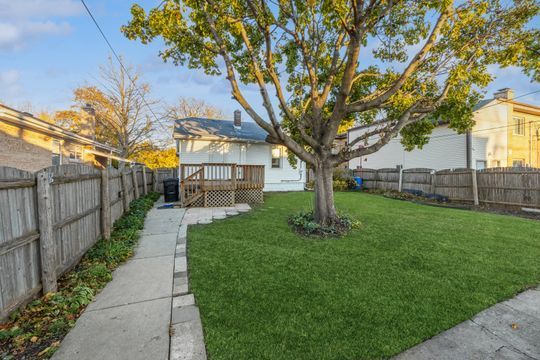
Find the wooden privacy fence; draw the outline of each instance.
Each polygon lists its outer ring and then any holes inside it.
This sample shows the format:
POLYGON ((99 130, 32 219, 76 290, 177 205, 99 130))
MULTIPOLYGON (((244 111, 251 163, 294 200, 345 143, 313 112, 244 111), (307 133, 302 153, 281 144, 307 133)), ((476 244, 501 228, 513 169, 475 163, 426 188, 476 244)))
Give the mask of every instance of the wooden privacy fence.
POLYGON ((56 282, 59 276, 74 266, 84 254, 100 237, 109 238, 112 224, 129 208, 130 202, 156 188, 159 171, 152 171, 140 165, 121 171, 113 168, 101 170, 83 165, 71 164, 46 168, 36 173, 32 173, 8 167, 0 167, 0 320, 4 319, 9 313, 35 296, 43 289, 44 293, 57 290, 56 282))
POLYGON ((162 168, 164 169, 160 169, 154 170, 154 178, 157 179, 155 183, 154 191, 161 193, 163 193, 163 180, 170 178, 178 178, 178 168, 162 168))
POLYGON ((491 168, 482 170, 466 169, 448 169, 436 171, 432 169, 419 168, 409 169, 392 168, 388 169, 371 169, 361 168, 354 171, 354 175, 363 178, 364 187, 370 189, 378 189, 402 191, 407 190, 418 190, 423 192, 445 196, 454 201, 472 202, 477 205, 481 203, 493 205, 540 208, 540 168, 491 168))

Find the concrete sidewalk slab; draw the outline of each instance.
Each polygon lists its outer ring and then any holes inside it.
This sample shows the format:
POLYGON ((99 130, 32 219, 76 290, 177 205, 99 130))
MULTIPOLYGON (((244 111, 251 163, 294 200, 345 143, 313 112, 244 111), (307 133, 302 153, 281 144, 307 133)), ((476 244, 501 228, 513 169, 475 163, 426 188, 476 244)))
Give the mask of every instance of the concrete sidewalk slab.
POLYGON ((485 310, 474 317, 473 321, 480 326, 486 329, 499 338, 503 339, 514 348, 527 355, 535 358, 540 359, 540 319, 532 317, 528 314, 509 307, 504 303, 500 303, 485 310))
POLYGON ((202 327, 200 321, 189 321, 171 325, 172 338, 171 336, 171 343, 170 360, 206 360, 206 352, 204 342, 204 337, 202 327))
POLYGON ((88 306, 87 311, 92 311, 105 308, 171 296, 171 286, 172 282, 174 258, 172 254, 168 256, 138 259, 134 259, 130 261, 116 270, 113 275, 113 281, 96 297, 95 301, 88 306))
POLYGON ((490 333, 471 321, 468 320, 448 330, 417 346, 412 348, 397 356, 396 359, 403 360, 426 359, 454 360, 457 359, 488 359, 489 354, 494 354, 497 350, 506 344, 490 333), (475 344, 474 348, 463 346, 472 340, 475 344))
POLYGON ((135 259, 140 258, 145 258, 170 255, 174 253, 174 249, 176 245, 176 234, 172 233, 167 234, 153 235, 145 235, 140 239, 138 248, 136 249, 134 257, 135 259))
POLYGON ((104 360, 116 360, 120 359, 133 360, 167 360, 169 353, 169 327, 171 298, 164 298, 97 311, 85 312, 77 321, 76 326, 66 337, 62 342, 60 349, 55 353, 53 360, 93 360, 97 359, 104 360))
POLYGON ((510 359, 514 360, 523 359, 531 360, 540 359, 540 303, 540 290, 528 290, 511 299, 495 305, 481 312, 474 317, 400 354, 395 358, 402 360, 453 359, 510 359))

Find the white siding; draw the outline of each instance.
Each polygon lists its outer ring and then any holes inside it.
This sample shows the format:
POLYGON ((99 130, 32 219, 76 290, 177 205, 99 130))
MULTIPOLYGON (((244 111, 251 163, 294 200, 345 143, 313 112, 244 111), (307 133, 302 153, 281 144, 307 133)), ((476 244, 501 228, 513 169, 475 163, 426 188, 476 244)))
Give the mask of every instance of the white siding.
MULTIPOLYGON (((440 126, 433 130, 430 142, 421 149, 416 149, 411 152, 405 151, 400 143, 399 137, 392 140, 379 151, 371 155, 351 160, 349 164, 350 169, 354 169, 361 164, 366 168, 375 168, 394 167, 401 164, 405 168, 423 167, 437 169, 467 167, 466 134, 459 135, 447 126, 440 126)), ((476 167, 478 162, 485 162, 487 167, 499 166, 507 166, 508 140, 508 110, 506 104, 502 103, 497 104, 493 101, 486 104, 474 113, 475 124, 472 130, 471 157, 471 167, 476 167)), ((352 140, 366 131, 367 129, 350 130, 349 140, 352 140)), ((373 143, 377 139, 371 138, 369 144, 373 143)))
MULTIPOLYGON (((424 145, 422 149, 416 149, 410 152, 404 149, 399 136, 393 139, 379 151, 373 154, 359 158, 354 159, 349 162, 349 168, 354 169, 361 165, 365 168, 391 168, 401 165, 405 168, 430 168, 438 170, 449 168, 459 168, 466 167, 466 134, 459 135, 453 130, 445 126, 439 126, 433 130, 432 136, 428 144, 424 145)), ((350 141, 364 133, 368 129, 360 129, 356 130, 352 130, 349 134, 350 141)), ((370 138, 368 145, 375 142, 378 138, 370 138)))
POLYGON ((181 140, 179 147, 179 159, 180 163, 191 164, 199 164, 207 162, 210 162, 210 153, 211 141, 185 141, 181 140))
POLYGON ((271 150, 272 146, 269 144, 255 144, 194 140, 181 140, 179 146, 179 159, 180 163, 193 164, 198 164, 206 162, 232 163, 241 164, 265 165, 265 191, 300 191, 304 190, 305 180, 305 167, 304 163, 299 161, 297 169, 292 168, 287 159, 286 150, 283 151, 283 157, 281 160, 281 168, 271 168, 271 150))
POLYGON ((502 167, 507 166, 508 140, 508 108, 506 104, 502 103, 494 105, 493 102, 476 112, 474 118, 476 122, 472 134, 472 161, 473 167, 477 160, 485 161, 488 167, 495 166, 494 162, 498 161, 502 167))

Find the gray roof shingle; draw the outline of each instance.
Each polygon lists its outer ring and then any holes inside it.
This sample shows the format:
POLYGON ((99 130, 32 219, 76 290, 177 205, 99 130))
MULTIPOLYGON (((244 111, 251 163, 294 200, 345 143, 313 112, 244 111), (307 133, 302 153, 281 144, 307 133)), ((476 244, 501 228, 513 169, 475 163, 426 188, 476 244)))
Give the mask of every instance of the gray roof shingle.
POLYGON ((247 122, 243 121, 240 128, 234 127, 232 120, 223 120, 202 118, 188 117, 190 118, 179 119, 175 121, 174 138, 187 139, 221 140, 225 141, 254 142, 264 142, 268 134, 259 126, 253 122, 247 122))

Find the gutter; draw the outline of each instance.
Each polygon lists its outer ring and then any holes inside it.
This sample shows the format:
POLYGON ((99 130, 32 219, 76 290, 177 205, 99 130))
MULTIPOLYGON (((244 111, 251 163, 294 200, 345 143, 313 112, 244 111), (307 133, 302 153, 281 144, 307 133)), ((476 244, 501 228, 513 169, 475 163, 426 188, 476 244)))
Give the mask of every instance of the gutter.
POLYGON ((116 160, 126 163, 136 164, 138 162, 110 154, 91 149, 85 149, 83 150, 85 153, 89 153, 100 156, 116 160))
POLYGON ((0 121, 4 121, 16 124, 16 125, 34 130, 43 132, 50 135, 56 135, 65 139, 65 138, 76 141, 83 144, 90 145, 103 149, 117 153, 120 152, 116 149, 109 146, 76 134, 61 128, 55 125, 46 123, 42 120, 29 115, 25 115, 16 110, 7 107, 3 105, 0 105, 0 121))
POLYGON ((224 137, 226 138, 216 137, 189 137, 173 135, 173 139, 179 140, 196 141, 213 141, 232 142, 239 143, 262 144, 269 144, 267 141, 263 140, 253 140, 237 138, 232 138, 224 137))

